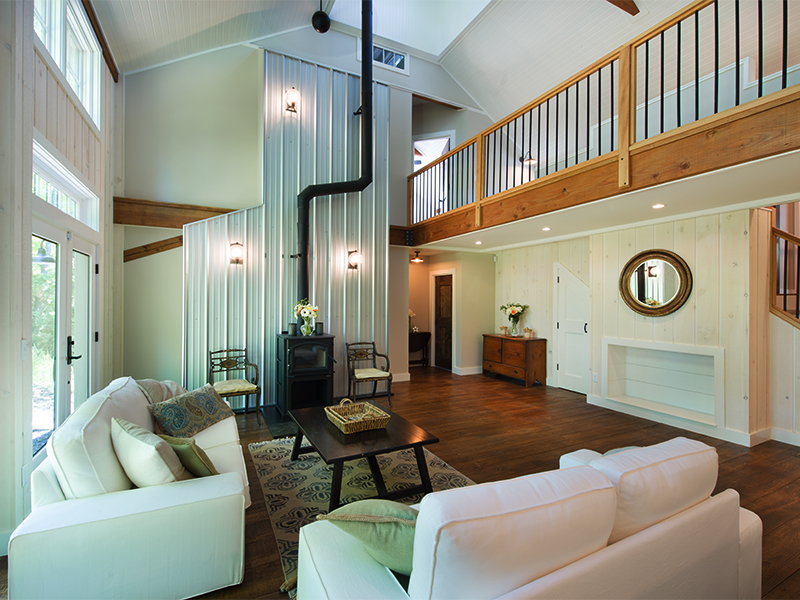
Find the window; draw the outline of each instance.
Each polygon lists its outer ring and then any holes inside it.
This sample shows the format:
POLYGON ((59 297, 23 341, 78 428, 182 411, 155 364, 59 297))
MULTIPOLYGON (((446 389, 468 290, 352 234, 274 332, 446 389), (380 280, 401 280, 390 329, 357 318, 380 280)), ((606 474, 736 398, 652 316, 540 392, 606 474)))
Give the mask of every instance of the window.
POLYGON ((69 170, 44 147, 47 141, 40 142, 33 140, 33 164, 32 193, 58 208, 63 212, 84 223, 96 231, 99 231, 99 198, 78 177, 69 170))
POLYGON ((100 114, 101 52, 93 31, 83 8, 78 0, 34 0, 34 28, 37 36, 41 39, 59 68, 63 71, 68 83, 98 127, 100 114))
MULTIPOLYGON (((407 54, 396 50, 373 44, 373 64, 402 74, 409 75, 409 58, 407 54)), ((362 44, 360 38, 357 45, 357 60, 362 60, 362 44)))

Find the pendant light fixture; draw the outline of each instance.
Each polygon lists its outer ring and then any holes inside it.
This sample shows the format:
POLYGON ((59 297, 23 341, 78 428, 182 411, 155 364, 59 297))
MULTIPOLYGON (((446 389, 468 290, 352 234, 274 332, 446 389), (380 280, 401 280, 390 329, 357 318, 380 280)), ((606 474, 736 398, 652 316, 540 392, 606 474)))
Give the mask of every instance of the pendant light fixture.
POLYGON ((322 0, 320 0, 320 7, 319 11, 315 12, 312 17, 312 25, 315 30, 319 33, 323 34, 327 32, 330 28, 331 23, 329 15, 323 11, 322 6, 322 0))
POLYGON ((420 263, 424 262, 422 258, 419 255, 420 251, 416 249, 415 253, 415 257, 411 259, 411 262, 416 263, 420 263))

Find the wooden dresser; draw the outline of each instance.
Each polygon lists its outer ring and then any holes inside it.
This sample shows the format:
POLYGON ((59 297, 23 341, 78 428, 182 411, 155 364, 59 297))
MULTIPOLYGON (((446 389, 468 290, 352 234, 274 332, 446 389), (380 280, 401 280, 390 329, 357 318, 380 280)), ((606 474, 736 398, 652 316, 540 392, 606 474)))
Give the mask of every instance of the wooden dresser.
POLYGON ((535 383, 542 385, 546 384, 546 338, 534 338, 530 339, 493 334, 484 334, 483 351, 483 371, 520 379, 525 382, 525 387, 529 387, 535 383))

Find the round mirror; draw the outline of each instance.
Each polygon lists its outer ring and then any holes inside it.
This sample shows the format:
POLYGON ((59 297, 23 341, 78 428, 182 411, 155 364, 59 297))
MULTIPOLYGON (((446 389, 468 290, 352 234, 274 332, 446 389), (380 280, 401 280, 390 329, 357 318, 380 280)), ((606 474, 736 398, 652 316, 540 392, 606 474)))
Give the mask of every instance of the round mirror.
POLYGON ((622 272, 619 283, 620 292, 625 303, 635 312, 648 316, 662 316, 674 312, 684 304, 690 295, 692 287, 692 276, 688 265, 675 253, 665 250, 650 250, 636 255, 629 260, 622 272))

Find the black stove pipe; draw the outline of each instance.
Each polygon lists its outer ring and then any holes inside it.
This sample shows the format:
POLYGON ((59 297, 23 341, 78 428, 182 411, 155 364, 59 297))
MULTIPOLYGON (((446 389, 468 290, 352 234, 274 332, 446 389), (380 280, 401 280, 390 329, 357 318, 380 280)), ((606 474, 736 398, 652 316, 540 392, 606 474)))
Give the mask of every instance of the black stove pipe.
POLYGON ((362 63, 361 96, 361 175, 358 179, 342 182, 309 185, 299 193, 297 198, 298 206, 298 254, 293 256, 298 259, 297 286, 297 300, 307 299, 313 302, 309 295, 310 247, 310 233, 309 214, 311 201, 314 197, 344 193, 361 192, 373 182, 373 125, 372 121, 373 111, 373 100, 372 87, 373 83, 372 66, 372 0, 362 0, 362 63))

